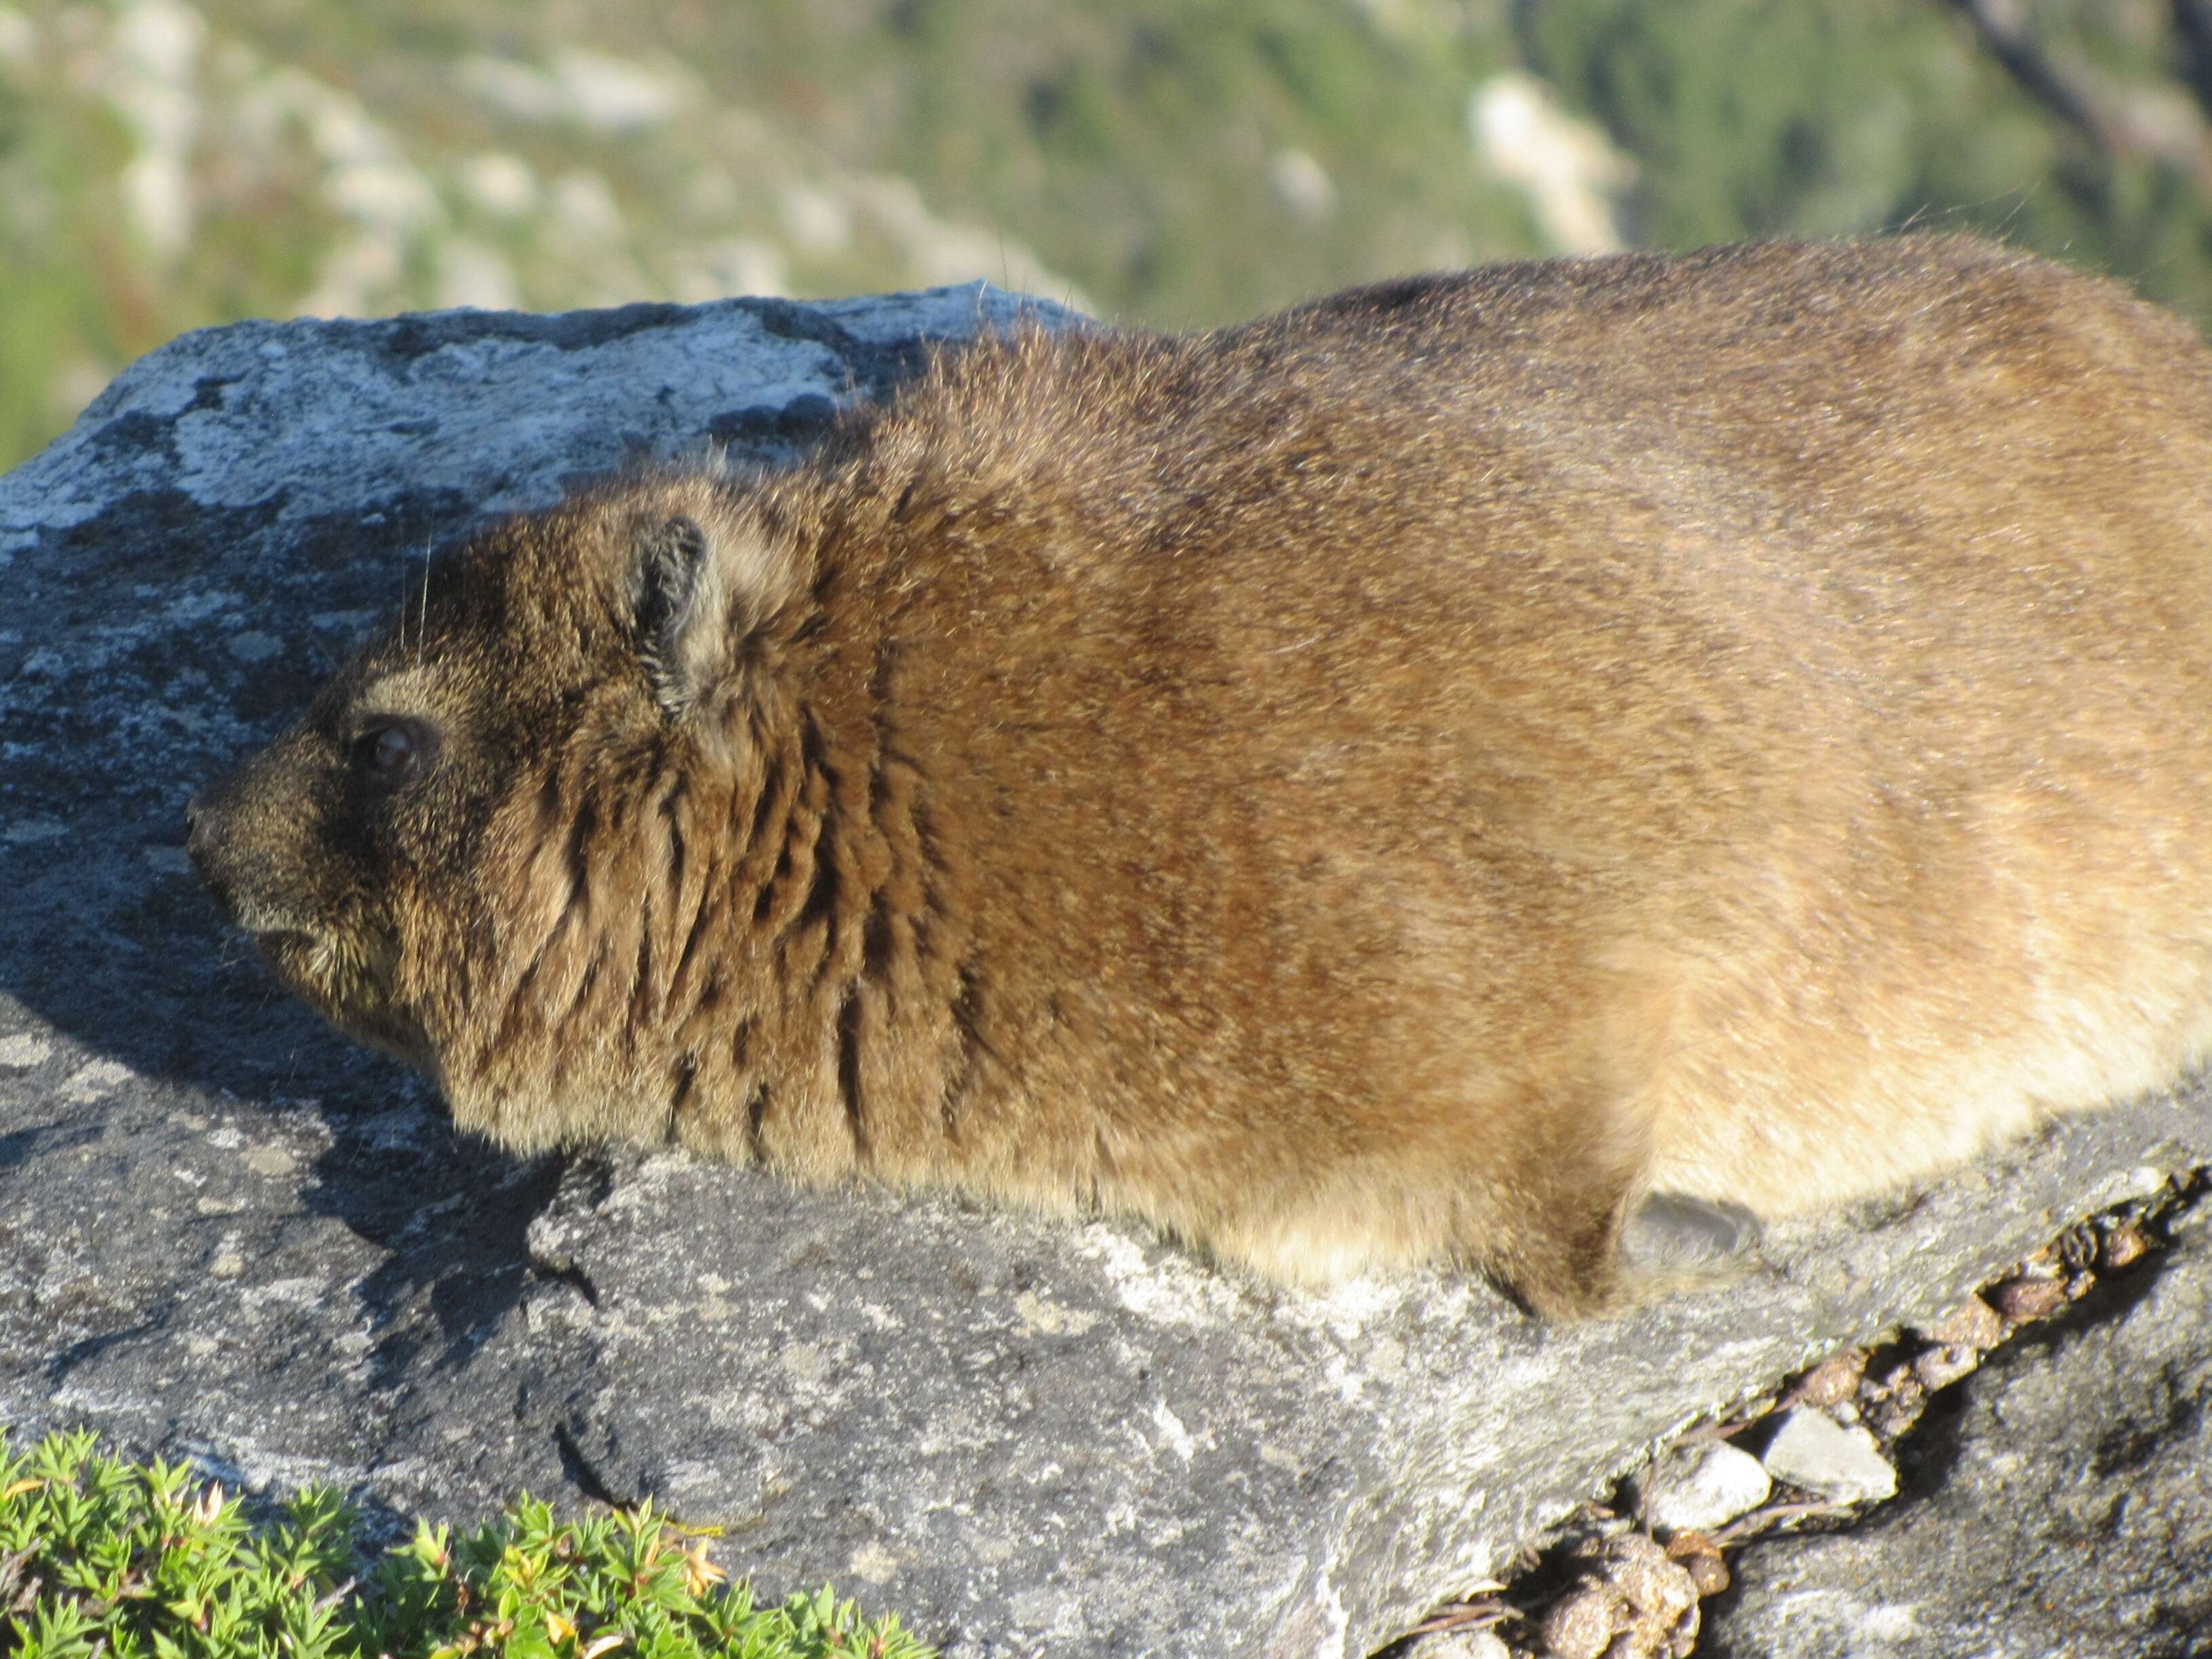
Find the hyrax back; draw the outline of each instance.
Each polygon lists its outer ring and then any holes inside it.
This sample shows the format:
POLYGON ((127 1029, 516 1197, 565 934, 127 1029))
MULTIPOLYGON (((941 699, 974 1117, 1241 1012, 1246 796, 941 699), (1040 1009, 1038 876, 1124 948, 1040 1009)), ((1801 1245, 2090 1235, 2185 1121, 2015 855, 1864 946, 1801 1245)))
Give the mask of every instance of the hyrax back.
POLYGON ((493 529, 434 564, 423 604, 338 676, 297 727, 195 804, 195 855, 278 973, 331 1018, 431 1070, 460 1122, 519 1149, 596 1137, 675 1142, 814 1178, 945 1183, 1036 1206, 1139 1214, 1222 1256, 1295 1281, 1443 1258, 1483 1268, 1548 1312, 1620 1300, 1624 1220, 1781 1212, 1911 1179, 2052 1112, 2159 1085, 2203 1057, 2211 1030, 2212 361, 2192 331, 2106 284, 1970 240, 1909 239, 1503 268, 1358 290, 1248 326, 1191 337, 1036 331, 955 352, 787 471, 641 477, 493 529))

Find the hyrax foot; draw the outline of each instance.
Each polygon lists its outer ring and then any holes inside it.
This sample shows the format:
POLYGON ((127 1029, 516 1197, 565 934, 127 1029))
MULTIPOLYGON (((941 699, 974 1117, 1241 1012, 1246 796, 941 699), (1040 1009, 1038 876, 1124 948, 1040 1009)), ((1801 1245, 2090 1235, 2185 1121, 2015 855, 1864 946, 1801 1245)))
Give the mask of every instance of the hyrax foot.
POLYGON ((1661 1296, 1713 1286, 1737 1277, 1753 1265, 1763 1228, 1754 1213, 1738 1204, 1655 1191, 1635 1201, 1623 1219, 1615 1210, 1603 1222, 1571 1233, 1547 1235, 1554 1248, 1533 1250, 1526 1239, 1516 1259, 1500 1265, 1497 1276, 1528 1311, 1547 1319, 1564 1320, 1623 1316, 1661 1296))
POLYGON ((1624 1268, 1633 1277, 1651 1283, 1709 1281, 1729 1276, 1732 1270, 1744 1265, 1759 1243, 1763 1231, 1756 1214, 1738 1204, 1656 1191, 1645 1194, 1632 1209, 1621 1228, 1620 1249, 1624 1268))

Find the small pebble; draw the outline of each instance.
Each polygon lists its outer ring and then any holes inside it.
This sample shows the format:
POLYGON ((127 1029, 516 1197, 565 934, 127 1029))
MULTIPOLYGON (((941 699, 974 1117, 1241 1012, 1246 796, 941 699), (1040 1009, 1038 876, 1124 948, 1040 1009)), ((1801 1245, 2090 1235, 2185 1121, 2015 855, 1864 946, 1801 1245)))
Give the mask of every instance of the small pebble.
POLYGON ((1930 1347, 1913 1361, 1914 1375, 1923 1389, 1929 1392, 1939 1390, 1978 1369, 1980 1356, 1974 1346, 1961 1344, 1930 1347))
POLYGON ((1601 1659, 1614 1636, 1616 1600, 1604 1586, 1587 1583, 1555 1603, 1542 1620, 1541 1633, 1546 1652, 1558 1659, 1601 1659))
POLYGON ((1662 1547, 1648 1536, 1635 1533, 1613 1541, 1607 1549, 1611 1582, 1636 1611, 1647 1615, 1663 1627, 1671 1628, 1685 1610, 1694 1608, 1698 1599, 1693 1581, 1685 1568, 1668 1556, 1662 1547))
POLYGON ((2006 1328, 2003 1318, 1980 1295, 1971 1296, 1922 1334, 1931 1341, 1943 1346, 1985 1350, 2002 1340, 2006 1328))
POLYGON ((2102 1240, 2100 1255, 2103 1267, 2110 1270, 2128 1266, 2145 1255, 2149 1249, 2148 1238, 2138 1224, 2130 1219, 2124 1219, 2115 1224, 2102 1240))
POLYGON ((1732 1583, 1732 1577, 1723 1558, 1717 1554, 1701 1554, 1686 1559, 1686 1565, 1699 1590, 1701 1598, 1717 1595, 1728 1589, 1732 1583))
POLYGON ((1646 1514, 1652 1524, 1668 1532, 1705 1531, 1725 1523, 1765 1502, 1771 1491, 1771 1481, 1758 1459, 1725 1441, 1716 1440, 1698 1447, 1683 1449, 1663 1457, 1647 1482, 1646 1514))
MULTIPOLYGON (((1872 1391, 1878 1398, 1900 1395, 1913 1395, 1922 1392, 1913 1365, 1900 1362, 1893 1364, 1882 1373, 1872 1391)), ((1841 1419, 1849 1422, 1849 1417, 1841 1419)))
POLYGON ((1924 1413, 1927 1393, 1916 1376, 1908 1372, 1905 1383, 1892 1389, 1869 1407, 1866 1416, 1867 1425, 1878 1436, 1893 1441, 1910 1430, 1924 1413))
POLYGON ((1697 1533, 1684 1533, 1671 1540, 1667 1547, 1669 1556, 1679 1562, 1690 1577, 1700 1597, 1710 1596, 1727 1589, 1732 1579, 1718 1547, 1709 1539, 1697 1533))
POLYGON ((1863 1354, 1855 1350, 1837 1353, 1807 1372, 1794 1389, 1791 1398, 1803 1404, 1823 1407, 1837 1405, 1850 1399, 1856 1394, 1866 1360, 1863 1354))
POLYGON ((2055 1244, 2059 1261, 2068 1274, 2079 1273, 2094 1267, 2098 1252, 2098 1239, 2094 1225, 2084 1221, 2068 1231, 2055 1244))
POLYGON ((1771 1477, 1838 1504, 1851 1504, 1888 1498, 1897 1491, 1896 1472, 1881 1455, 1873 1436, 1863 1428, 1844 1428, 1817 1410, 1798 1407, 1785 1413, 1761 1460, 1771 1477))
POLYGON ((2004 1281, 1994 1289, 1993 1297, 1996 1310, 2014 1324, 2030 1323, 2045 1317, 2064 1305, 2068 1299, 2065 1284, 2055 1279, 2021 1277, 2004 1281))

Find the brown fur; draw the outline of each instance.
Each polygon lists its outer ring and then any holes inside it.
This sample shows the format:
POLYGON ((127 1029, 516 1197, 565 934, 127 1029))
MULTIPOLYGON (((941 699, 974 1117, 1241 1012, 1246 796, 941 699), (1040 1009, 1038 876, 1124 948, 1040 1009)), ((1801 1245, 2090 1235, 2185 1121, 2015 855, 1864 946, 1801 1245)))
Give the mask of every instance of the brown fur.
POLYGON ((673 1142, 812 1179, 945 1183, 1046 1209, 1139 1214, 1230 1260, 1295 1281, 1443 1258, 1481 1267, 1552 1313, 1616 1304, 1623 1216, 1655 1189, 1778 1213, 1911 1180, 2052 1112, 2158 1085, 2203 1058, 2211 1033, 2212 361, 2191 331, 2106 283, 1966 240, 1915 239, 1512 266, 1357 290, 1247 326, 1190 337, 1036 331, 958 351, 785 472, 632 478, 495 528, 434 565, 424 601, 195 811, 195 853, 279 973, 326 1015, 433 1071, 460 1123, 516 1149, 598 1139, 673 1142), (362 735, 404 717, 438 751, 396 788, 364 776, 362 735))

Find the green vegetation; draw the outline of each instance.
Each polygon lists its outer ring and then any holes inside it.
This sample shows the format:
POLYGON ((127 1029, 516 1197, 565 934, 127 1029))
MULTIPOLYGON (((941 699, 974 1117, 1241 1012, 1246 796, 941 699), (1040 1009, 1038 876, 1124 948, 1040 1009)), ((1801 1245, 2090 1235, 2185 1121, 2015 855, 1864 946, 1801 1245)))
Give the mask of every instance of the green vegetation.
POLYGON ((642 1509, 564 1524, 526 1495, 498 1521, 460 1539, 428 1526, 372 1562, 362 1553, 359 1519, 336 1493, 312 1489, 297 1494, 266 1524, 252 1525, 217 1485, 197 1489, 186 1467, 156 1462, 142 1469, 96 1454, 90 1433, 56 1435, 17 1455, 0 1431, 0 1653, 19 1659, 459 1659, 474 1653, 538 1659, 927 1659, 927 1651, 891 1619, 870 1623, 826 1589, 773 1609, 756 1608, 749 1586, 729 1583, 708 1558, 707 1538, 642 1509))
POLYGON ((0 3, 0 464, 11 464, 60 427, 122 364, 184 328, 248 315, 366 314, 452 304, 568 307, 763 290, 814 296, 982 277, 1067 298, 1124 321, 1203 326, 1395 271, 1630 242, 1680 247, 1750 235, 1865 233, 1912 223, 1983 231, 2124 276, 2191 316, 2212 319, 2212 0, 667 0, 658 5, 501 0, 34 0, 0 3), (1502 88, 1520 125, 1485 125, 1502 88))

